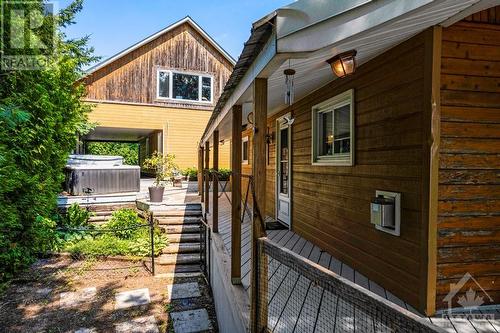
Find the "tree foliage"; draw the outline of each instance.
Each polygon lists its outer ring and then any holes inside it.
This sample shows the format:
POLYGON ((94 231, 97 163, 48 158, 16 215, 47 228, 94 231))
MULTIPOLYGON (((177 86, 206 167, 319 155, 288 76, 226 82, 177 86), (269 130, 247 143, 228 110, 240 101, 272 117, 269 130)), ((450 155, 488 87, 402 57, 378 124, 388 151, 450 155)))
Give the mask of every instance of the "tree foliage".
MULTIPOLYGON (((62 172, 69 153, 76 145, 76 134, 86 128, 87 116, 91 106, 81 103, 86 89, 80 84, 76 83, 81 76, 82 68, 96 60, 92 55, 93 50, 87 47, 87 38, 68 40, 59 28, 54 39, 57 47, 47 62, 38 70, 0 70, 0 281, 10 278, 15 272, 29 264, 35 256, 46 251, 51 241, 51 235, 54 224, 46 220, 56 212, 56 197, 64 177, 62 172)), ((77 0, 57 15, 46 17, 54 22, 57 27, 64 27, 72 23, 77 12, 81 9, 82 1, 77 0)), ((41 10, 43 1, 15 2, 16 7, 25 6, 26 10, 41 10)), ((10 51, 9 35, 3 34, 1 41, 4 50, 10 51)), ((51 39, 54 32, 49 29, 40 29, 41 38, 51 39)), ((4 2, 4 11, 8 11, 13 2, 4 2)), ((9 31, 9 22, 5 22, 4 31, 9 31)))
POLYGON ((129 165, 139 165, 139 145, 135 143, 106 142, 89 142, 87 148, 87 153, 97 155, 103 155, 122 156, 124 159, 124 164, 129 165))

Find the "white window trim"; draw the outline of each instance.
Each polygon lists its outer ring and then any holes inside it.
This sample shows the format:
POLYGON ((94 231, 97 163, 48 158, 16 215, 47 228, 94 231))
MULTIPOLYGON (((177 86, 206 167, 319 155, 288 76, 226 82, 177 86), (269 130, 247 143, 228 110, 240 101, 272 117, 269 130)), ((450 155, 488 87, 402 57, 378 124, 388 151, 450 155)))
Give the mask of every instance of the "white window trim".
POLYGON ((354 166, 355 143, 354 122, 355 117, 354 110, 354 90, 350 89, 323 102, 315 105, 312 108, 312 140, 311 163, 312 165, 327 166, 354 166), (317 136, 318 130, 318 114, 326 111, 341 107, 346 105, 350 105, 350 153, 348 154, 321 157, 317 155, 318 149, 318 140, 317 136))
POLYGON ((158 68, 156 78, 156 99, 164 101, 175 101, 189 103, 214 104, 213 103, 214 79, 212 74, 199 73, 184 71, 173 70, 165 69, 158 68), (173 98, 173 74, 183 74, 197 76, 199 77, 198 88, 198 100, 181 99, 173 98), (159 95, 160 90, 159 87, 159 80, 160 72, 164 72, 169 74, 169 97, 164 97, 159 95), (202 78, 210 78, 211 89, 210 94, 210 101, 202 101, 202 78))
POLYGON ((249 138, 250 137, 246 136, 242 138, 242 143, 241 147, 242 153, 242 164, 249 164, 249 159, 248 161, 249 155, 249 138), (244 149, 243 151, 244 143, 245 142, 247 142, 247 151, 248 149, 247 155, 247 159, 245 160, 243 159, 244 153, 243 155, 244 149))

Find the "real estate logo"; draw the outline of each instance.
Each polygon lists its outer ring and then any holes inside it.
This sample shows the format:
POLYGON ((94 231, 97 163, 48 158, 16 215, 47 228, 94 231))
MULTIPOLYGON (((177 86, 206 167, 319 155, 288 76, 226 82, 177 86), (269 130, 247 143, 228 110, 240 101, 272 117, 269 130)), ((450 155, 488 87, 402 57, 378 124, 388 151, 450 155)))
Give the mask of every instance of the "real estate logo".
POLYGON ((55 17, 57 7, 55 2, 25 1, 1 1, 1 34, 0 65, 2 70, 37 70, 45 68, 56 49, 57 18, 55 17))
POLYGON ((449 293, 444 297, 443 301, 447 303, 448 309, 443 312, 443 316, 465 319, 495 319, 493 314, 484 313, 479 311, 479 307, 493 303, 493 300, 477 281, 470 273, 466 273, 457 283, 451 283, 449 293), (456 306, 458 303, 459 307, 456 306))

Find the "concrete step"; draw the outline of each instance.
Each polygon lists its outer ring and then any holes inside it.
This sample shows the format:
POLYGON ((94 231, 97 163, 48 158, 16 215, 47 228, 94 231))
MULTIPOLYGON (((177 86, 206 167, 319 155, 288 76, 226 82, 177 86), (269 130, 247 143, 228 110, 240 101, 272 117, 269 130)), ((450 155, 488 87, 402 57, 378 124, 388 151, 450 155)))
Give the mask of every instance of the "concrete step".
POLYGON ((161 254, 157 259, 158 264, 163 265, 169 265, 190 264, 198 264, 200 260, 200 258, 199 254, 161 254))
POLYGON ((111 217, 112 216, 92 216, 89 218, 89 222, 104 222, 108 221, 111 217))
POLYGON ((111 216, 113 212, 114 211, 95 211, 97 212, 93 212, 91 213, 95 216, 111 216))
POLYGON ((191 216, 201 217, 202 215, 202 211, 197 209, 195 210, 171 209, 171 210, 161 211, 156 211, 153 213, 155 218, 156 217, 184 217, 191 216))
POLYGON ((185 225, 190 224, 199 225, 200 221, 200 217, 190 216, 186 216, 188 217, 164 217, 156 218, 155 221, 160 225, 185 225))
POLYGON ((179 225, 162 225, 161 224, 160 229, 164 230, 167 234, 189 234, 200 233, 200 229, 199 225, 193 224, 183 225, 185 224, 181 224, 179 225))
POLYGON ((196 253, 200 251, 200 244, 198 243, 172 243, 165 247, 162 251, 162 253, 166 254, 185 253, 196 253))
POLYGON ((200 235, 198 234, 167 234, 167 237, 170 244, 175 243, 196 243, 200 241, 200 235))

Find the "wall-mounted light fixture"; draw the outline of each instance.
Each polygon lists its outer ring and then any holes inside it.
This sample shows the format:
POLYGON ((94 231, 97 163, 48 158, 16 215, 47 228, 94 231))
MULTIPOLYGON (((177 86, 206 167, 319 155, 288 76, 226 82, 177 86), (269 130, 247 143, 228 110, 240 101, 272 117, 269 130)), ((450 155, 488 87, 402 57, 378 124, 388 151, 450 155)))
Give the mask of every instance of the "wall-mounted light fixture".
POLYGON ((331 67, 332 70, 337 77, 342 78, 349 75, 353 74, 355 72, 356 62, 355 63, 356 50, 353 50, 341 53, 331 58, 327 61, 331 67))

